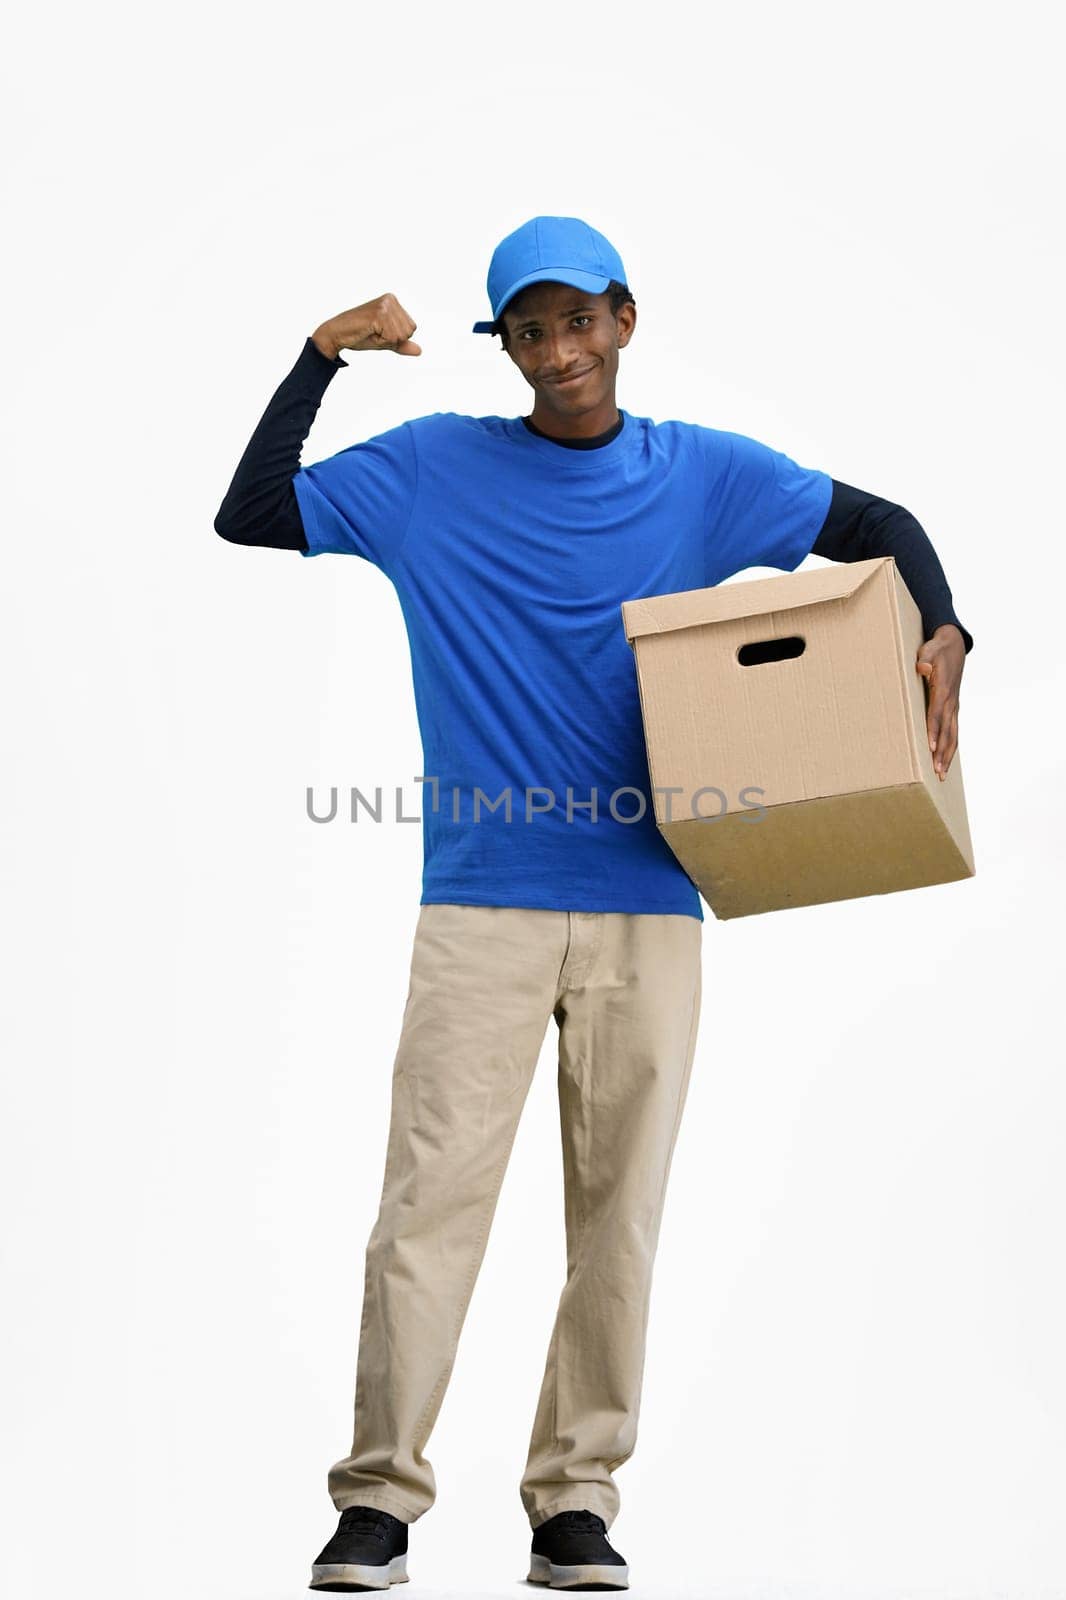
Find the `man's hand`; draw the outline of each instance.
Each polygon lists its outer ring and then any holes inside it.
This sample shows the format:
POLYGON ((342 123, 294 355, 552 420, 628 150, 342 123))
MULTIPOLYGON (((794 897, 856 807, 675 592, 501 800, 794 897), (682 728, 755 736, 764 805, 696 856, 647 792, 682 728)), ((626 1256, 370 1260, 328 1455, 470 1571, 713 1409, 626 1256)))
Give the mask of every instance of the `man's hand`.
POLYGON ((927 731, 935 768, 942 782, 958 746, 959 691, 965 660, 965 644, 961 631, 953 624, 944 624, 921 646, 917 654, 916 670, 925 678, 927 687, 927 731))
POLYGON ((417 356, 422 353, 419 345, 410 340, 417 325, 393 294, 387 293, 369 302, 341 313, 319 326, 311 337, 318 348, 331 359, 335 359, 340 350, 390 350, 402 355, 417 356))

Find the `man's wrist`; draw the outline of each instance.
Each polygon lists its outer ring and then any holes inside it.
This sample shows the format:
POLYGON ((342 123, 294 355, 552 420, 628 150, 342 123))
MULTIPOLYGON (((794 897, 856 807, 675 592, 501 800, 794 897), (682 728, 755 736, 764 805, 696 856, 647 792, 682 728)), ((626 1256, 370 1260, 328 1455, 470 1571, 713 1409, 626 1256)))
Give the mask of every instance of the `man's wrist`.
POLYGON ((317 349, 329 360, 335 362, 339 355, 339 348, 324 330, 319 328, 310 336, 317 349))

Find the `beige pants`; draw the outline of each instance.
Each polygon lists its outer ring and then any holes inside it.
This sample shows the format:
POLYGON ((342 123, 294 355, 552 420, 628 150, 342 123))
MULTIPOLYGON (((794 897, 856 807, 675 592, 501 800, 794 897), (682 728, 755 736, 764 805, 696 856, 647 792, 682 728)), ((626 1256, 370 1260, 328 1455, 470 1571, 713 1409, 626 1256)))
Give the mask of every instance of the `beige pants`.
POLYGON ((351 1453, 329 1471, 329 1492, 337 1510, 366 1503, 412 1523, 433 1504, 435 1471, 423 1453, 442 1403, 516 1132, 550 1016, 559 1026, 559 1084, 568 1262, 519 1494, 532 1528, 564 1508, 588 1508, 612 1523, 620 1503, 613 1474, 635 1449, 652 1273, 668 1175, 687 1091, 700 1012, 702 922, 683 914, 594 913, 430 903, 421 907, 413 943, 409 990, 393 1072, 390 1129, 379 1213, 367 1247, 351 1453))

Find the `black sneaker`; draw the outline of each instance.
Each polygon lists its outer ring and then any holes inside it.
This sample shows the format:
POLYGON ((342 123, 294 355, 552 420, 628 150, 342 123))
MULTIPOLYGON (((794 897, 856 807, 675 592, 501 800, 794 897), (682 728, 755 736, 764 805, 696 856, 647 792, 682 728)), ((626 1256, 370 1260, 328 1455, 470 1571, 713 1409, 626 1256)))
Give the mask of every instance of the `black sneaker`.
POLYGON ((341 1513, 337 1530, 313 1563, 310 1589, 343 1592, 364 1589, 387 1589, 391 1583, 408 1581, 406 1562, 408 1547, 408 1525, 388 1512, 367 1506, 352 1506, 341 1513))
POLYGON ((533 1530, 529 1581, 543 1583, 555 1589, 593 1588, 598 1589, 628 1589, 628 1567, 624 1559, 608 1542, 605 1522, 600 1516, 587 1510, 566 1510, 555 1515, 533 1530))

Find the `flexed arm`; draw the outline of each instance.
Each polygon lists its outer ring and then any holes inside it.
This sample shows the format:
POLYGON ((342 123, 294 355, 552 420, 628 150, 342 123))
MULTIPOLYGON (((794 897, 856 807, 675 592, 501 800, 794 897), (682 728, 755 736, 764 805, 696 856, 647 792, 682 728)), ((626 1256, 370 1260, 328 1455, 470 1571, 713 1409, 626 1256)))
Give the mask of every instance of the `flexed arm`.
POLYGON ((393 294, 386 294, 324 322, 308 337, 297 361, 272 396, 242 456, 213 524, 216 533, 231 543, 306 551, 308 545, 292 481, 301 466, 302 449, 327 387, 338 370, 349 365, 339 355, 340 350, 390 350, 403 355, 420 355, 420 347, 410 341, 416 325, 393 294))

